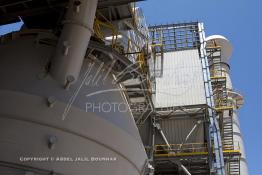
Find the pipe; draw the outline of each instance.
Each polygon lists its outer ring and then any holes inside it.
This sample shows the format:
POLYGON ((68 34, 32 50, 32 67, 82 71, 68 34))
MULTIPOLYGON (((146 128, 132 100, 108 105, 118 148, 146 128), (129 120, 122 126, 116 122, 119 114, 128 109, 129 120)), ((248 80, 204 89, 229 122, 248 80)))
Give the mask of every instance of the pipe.
POLYGON ((188 170, 180 161, 176 160, 172 160, 171 162, 175 164, 179 167, 181 167, 184 172, 188 175, 192 175, 191 174, 188 170))
POLYGON ((191 135, 195 130, 200 123, 201 125, 201 122, 203 121, 199 120, 197 122, 193 127, 189 133, 186 137, 185 142, 187 142, 187 141, 191 135))
POLYGON ((180 165, 183 170, 187 175, 191 175, 191 174, 184 165, 180 164, 182 165, 180 165))
POLYGON ((82 65, 86 51, 87 50, 90 38, 93 32, 93 25, 97 6, 98 0, 70 0, 69 5, 63 25, 64 25, 56 48, 55 54, 52 61, 51 71, 51 75, 60 83, 65 86, 74 83, 78 78, 82 65))
POLYGON ((164 134, 162 130, 160 129, 159 131, 161 135, 163 138, 163 139, 168 147, 170 150, 171 148, 171 147, 168 141, 167 140, 167 139, 164 134))
POLYGON ((166 137, 161 128, 159 123, 155 123, 155 126, 159 131, 163 139, 168 147, 169 150, 171 150, 171 147, 166 137))
POLYGON ((192 134, 195 130, 197 127, 198 126, 203 122, 200 120, 199 119, 193 127, 188 134, 185 139, 180 146, 179 150, 180 149, 182 148, 182 147, 187 141, 192 134))

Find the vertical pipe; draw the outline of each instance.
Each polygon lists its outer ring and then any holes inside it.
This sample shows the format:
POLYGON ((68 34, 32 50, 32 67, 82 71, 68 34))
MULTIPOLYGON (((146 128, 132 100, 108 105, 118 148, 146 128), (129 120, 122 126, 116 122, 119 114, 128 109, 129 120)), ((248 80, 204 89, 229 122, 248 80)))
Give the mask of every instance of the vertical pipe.
POLYGON ((63 28, 57 45, 56 50, 54 57, 52 61, 51 73, 53 77, 63 85, 69 84, 68 82, 72 83, 77 80, 83 61, 89 42, 91 36, 93 32, 93 26, 98 0, 70 0, 68 9, 66 15, 65 19, 63 22, 63 28))

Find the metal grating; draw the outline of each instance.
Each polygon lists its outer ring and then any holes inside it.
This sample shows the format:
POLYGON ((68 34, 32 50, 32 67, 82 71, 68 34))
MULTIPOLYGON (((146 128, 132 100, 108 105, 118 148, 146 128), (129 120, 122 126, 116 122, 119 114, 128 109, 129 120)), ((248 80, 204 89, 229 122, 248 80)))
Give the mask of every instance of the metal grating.
POLYGON ((199 43, 198 23, 196 22, 192 22, 190 23, 171 24, 165 25, 150 26, 149 28, 152 45, 155 46, 159 46, 163 49, 159 49, 155 52, 166 52, 182 50, 199 48, 200 42, 199 43))

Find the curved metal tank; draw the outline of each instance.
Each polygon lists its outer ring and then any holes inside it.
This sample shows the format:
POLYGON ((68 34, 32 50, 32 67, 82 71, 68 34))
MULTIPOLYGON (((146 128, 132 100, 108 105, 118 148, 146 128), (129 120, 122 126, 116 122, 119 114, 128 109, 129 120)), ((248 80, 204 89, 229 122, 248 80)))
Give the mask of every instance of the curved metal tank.
MULTIPOLYGON (((226 77, 226 86, 228 93, 228 98, 230 102, 231 100, 234 109, 233 110, 233 117, 232 115, 233 123, 233 137, 234 145, 235 149, 240 149, 241 154, 240 161, 240 175, 249 175, 248 166, 247 164, 245 151, 243 138, 241 134, 239 118, 237 114, 237 110, 242 106, 244 102, 244 98, 238 93, 233 89, 230 73, 229 60, 232 54, 232 46, 228 39, 223 36, 219 35, 213 35, 206 38, 206 45, 209 46, 216 45, 221 47, 221 67, 223 74, 221 75, 226 77)), ((224 111, 224 115, 228 115, 228 111, 224 111)), ((212 66, 211 64, 211 68, 212 70, 212 66)))
POLYGON ((147 157, 136 126, 123 94, 118 86, 113 83, 114 78, 112 74, 107 74, 106 67, 101 69, 100 64, 88 58, 85 59, 82 67, 78 81, 67 90, 45 72, 49 67, 49 63, 55 50, 57 38, 50 33, 45 31, 25 31, 15 33, 1 38, 0 51, 0 144, 0 170, 1 174, 10 175, 38 175, 47 174, 78 175, 94 174, 99 175, 105 174, 120 175, 137 175, 143 173, 147 157), (27 159, 33 157, 40 158, 50 158, 42 161, 38 160, 31 161, 27 159), (56 157, 65 157, 66 159, 57 161, 56 157), (98 82, 91 80, 97 80, 96 75, 102 76, 98 82), (113 104, 122 104, 121 109, 112 106, 118 106, 113 104), (105 103, 108 105, 103 108, 100 106, 105 103), (80 158, 80 160, 75 161, 75 158, 80 158), (108 108, 111 103, 111 110, 108 108))

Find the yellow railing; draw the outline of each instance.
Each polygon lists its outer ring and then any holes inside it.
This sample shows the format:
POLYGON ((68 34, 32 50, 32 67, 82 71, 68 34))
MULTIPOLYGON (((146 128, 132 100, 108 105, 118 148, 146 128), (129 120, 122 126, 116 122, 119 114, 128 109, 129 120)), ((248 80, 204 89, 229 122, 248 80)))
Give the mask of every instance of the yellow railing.
POLYGON ((106 38, 107 37, 113 37, 109 39, 112 40, 112 47, 115 48, 119 45, 127 46, 127 48, 125 51, 125 52, 130 51, 131 47, 132 46, 136 52, 141 52, 142 50, 142 46, 138 46, 140 45, 135 41, 133 40, 129 37, 118 31, 118 29, 105 17, 100 13, 98 11, 94 24, 94 31, 97 37, 105 42, 106 38), (104 31, 109 31, 109 33, 107 32, 104 31), (107 36, 105 35, 107 34, 107 36))
POLYGON ((225 91, 227 91, 226 82, 227 77, 226 76, 227 71, 225 70, 210 70, 211 75, 211 79, 216 80, 224 80, 223 84, 218 84, 215 82, 212 83, 213 89, 213 93, 215 105, 215 109, 218 111, 228 110, 233 109, 233 105, 231 99, 230 101, 227 97, 223 97, 224 90, 225 91))
MULTIPOLYGON (((208 148, 207 143, 188 143, 184 144, 179 144, 161 145, 156 145, 154 151, 154 155, 159 157, 164 156, 186 156, 203 155, 207 155, 208 153, 208 148)), ((223 146, 223 152, 226 153, 240 153, 240 148, 239 143, 238 143, 231 146, 223 146)))
POLYGON ((111 46, 114 48, 116 45, 117 38, 118 36, 118 32, 114 25, 104 16, 100 13, 98 11, 94 22, 94 31, 96 36, 100 39, 104 41, 106 40, 105 30, 109 30, 111 34, 112 39, 111 40, 111 46))
MULTIPOLYGON (((148 46, 146 46, 143 50, 143 46, 136 41, 122 33, 118 31, 116 27, 105 17, 100 13, 98 11, 94 24, 94 31, 97 38, 105 42, 106 43, 110 43, 109 45, 119 53, 126 56, 128 58, 132 61, 137 61, 140 66, 141 70, 145 70, 146 66, 145 54, 144 51, 147 52, 148 50, 147 51, 148 46)), ((148 41, 146 41, 147 45, 148 41)))
POLYGON ((225 70, 210 70, 211 79, 225 79, 226 81, 227 75, 227 71, 225 70))
POLYGON ((181 156, 190 155, 201 154, 205 154, 207 151, 207 144, 205 143, 189 143, 185 144, 170 144, 170 148, 169 145, 156 145, 155 148, 155 155, 166 155, 181 156))
POLYGON ((222 47, 220 46, 215 46, 215 43, 214 46, 207 46, 206 49, 220 49, 222 47))

